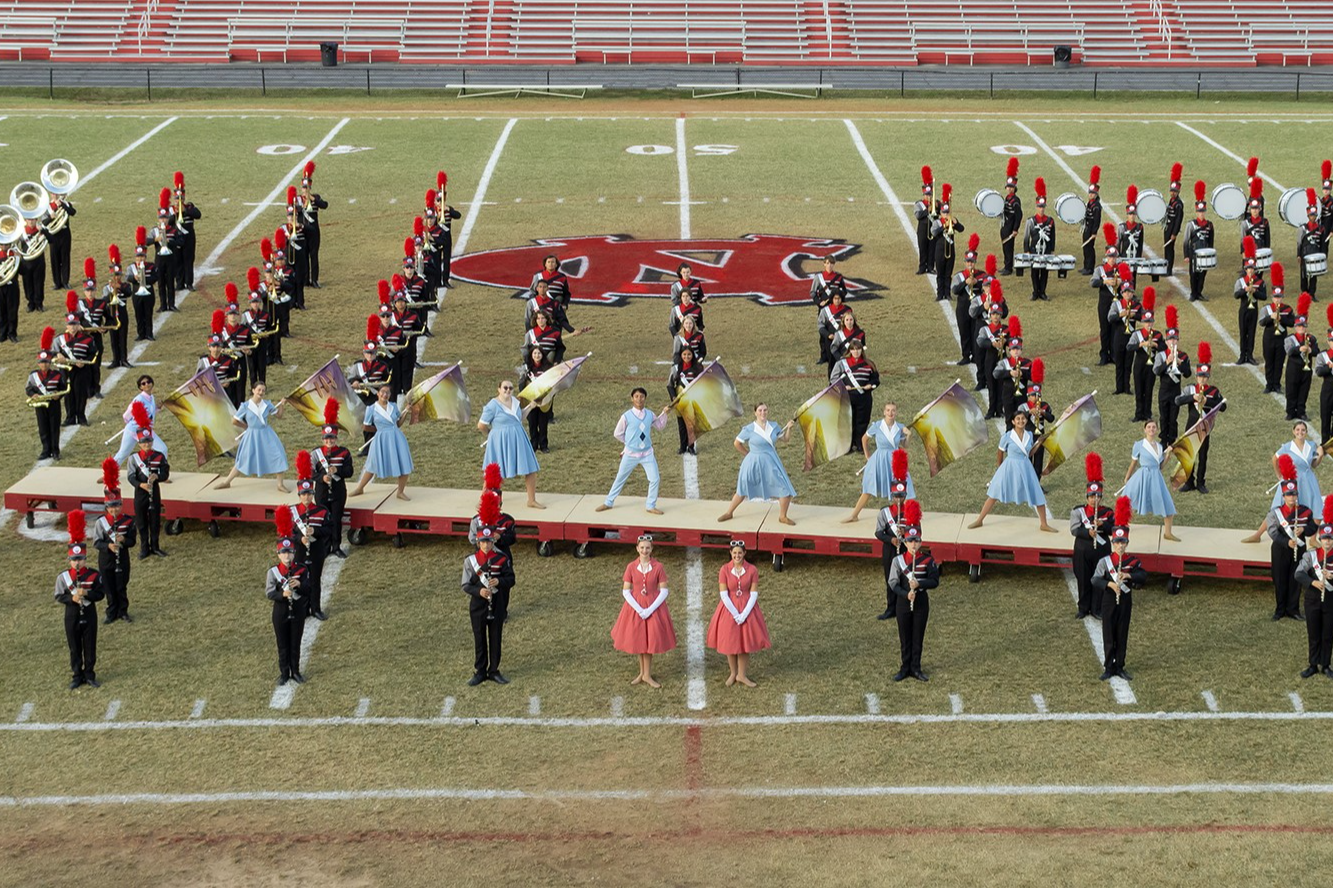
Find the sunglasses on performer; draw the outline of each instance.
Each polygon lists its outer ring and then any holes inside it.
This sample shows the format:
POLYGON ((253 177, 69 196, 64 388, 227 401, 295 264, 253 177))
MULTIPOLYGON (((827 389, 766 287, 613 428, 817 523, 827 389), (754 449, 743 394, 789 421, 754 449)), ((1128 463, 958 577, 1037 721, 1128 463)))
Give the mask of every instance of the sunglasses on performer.
POLYGON ((637 538, 638 542, 647 542, 652 543, 654 539, 651 534, 645 534, 641 535, 637 538))
POLYGON ((730 540, 729 546, 732 548, 740 547, 738 548, 746 549, 746 545, 745 541, 741 540, 730 540))

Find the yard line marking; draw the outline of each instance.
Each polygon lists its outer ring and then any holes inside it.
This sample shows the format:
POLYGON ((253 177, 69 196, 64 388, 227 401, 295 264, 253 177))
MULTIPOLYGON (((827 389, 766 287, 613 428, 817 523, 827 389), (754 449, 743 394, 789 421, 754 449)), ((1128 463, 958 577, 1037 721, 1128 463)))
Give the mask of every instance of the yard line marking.
MULTIPOLYGON (((1196 136, 1203 141, 1237 162, 1244 167, 1248 165, 1248 159, 1239 156, 1208 136, 1196 129, 1177 120, 1177 125, 1196 136)), ((1280 191, 1285 191, 1285 187, 1260 169, 1256 174, 1280 191)), ((1248 193, 1248 187, 1244 188, 1248 193)))
POLYGON ((685 240, 689 239, 691 224, 690 215, 691 197, 688 176, 684 117, 677 117, 676 122, 676 150, 679 192, 680 196, 680 224, 681 238, 685 240))
POLYGON ((106 710, 104 717, 104 722, 109 722, 114 721, 121 708, 121 701, 117 699, 110 701, 106 710))
POLYGON ((32 702, 26 702, 21 707, 15 719, 15 723, 24 723, 29 721, 36 705, 32 702))
POLYGON ((611 699, 610 706, 610 713, 613 718, 619 718, 624 716, 624 705, 625 701, 623 696, 615 696, 611 699))
POLYGON ((1049 712, 1047 703, 1043 695, 1039 694, 1033 694, 1032 699, 1037 712, 1040 714, 1045 714, 1049 712))
POLYGON ((400 788, 324 790, 274 790, 27 796, 0 796, 0 807, 19 808, 82 806, 165 805, 289 802, 331 802, 397 800, 510 800, 558 803, 638 800, 749 799, 920 797, 1059 797, 1224 794, 1253 795, 1259 794, 1333 796, 1333 784, 1285 782, 1257 783, 1202 782, 1190 784, 1034 784, 863 786, 710 787, 651 789, 588 789, 529 791, 504 788, 400 788))
POLYGON ((81 178, 70 192, 72 194, 122 159, 136 148, 143 144, 163 129, 178 119, 178 116, 172 116, 153 128, 81 178))
POLYGON ((1305 712, 1303 702, 1299 694, 1292 692, 1288 694, 1293 710, 1297 714, 1302 714, 1305 712))
POLYGON ((876 715, 880 713, 880 700, 877 694, 871 693, 867 693, 865 697, 867 713, 871 715, 876 715))
POLYGON ((371 701, 369 698, 360 698, 355 713, 355 717, 362 718, 368 715, 370 707, 371 701))
POLYGON ((962 697, 958 694, 951 693, 949 697, 952 712, 955 716, 964 713, 962 697))
POLYGON ((199 698, 195 700, 190 716, 191 719, 197 719, 201 718, 204 712, 206 703, 206 699, 199 698))
POLYGON ((1208 710, 1212 712, 1218 712, 1219 706, 1215 696, 1213 692, 1209 690, 1203 690, 1201 695, 1208 710))
POLYGON ((441 709, 440 716, 445 718, 450 717, 453 711, 455 703, 455 698, 451 696, 447 696, 444 700, 441 709))
POLYGON ((541 701, 540 696, 532 695, 529 699, 528 711, 530 716, 539 716, 541 711, 541 701))
MULTIPOLYGON (((916 229, 903 207, 902 203, 875 162, 858 129, 852 119, 845 117, 844 122, 857 150, 882 193, 893 209, 910 241, 916 244, 916 229)), ((948 300, 936 301, 953 333, 956 343, 961 341, 960 334, 955 315, 948 300)), ((932 274, 926 276, 931 286, 931 297, 933 301, 936 291, 936 276, 932 274)))
MULTIPOLYGON (((1187 304, 1196 310, 1216 332, 1221 340, 1239 356, 1239 344, 1223 326, 1213 313, 1200 302, 1189 301, 1189 289, 1182 284, 1176 275, 1166 278, 1186 300, 1187 304)), ((1087 183, 1046 143, 1030 128, 1018 120, 1015 125, 1029 135, 1044 152, 1054 160, 1086 194, 1087 183)), ((1265 382, 1262 369, 1251 365, 1244 365, 1258 381, 1265 382)), ((1108 207, 1104 207, 1105 215, 1118 224, 1123 221, 1120 216, 1108 207)), ((1152 248, 1144 246, 1145 255, 1154 258, 1158 255, 1152 248)), ((1274 399, 1280 403, 1284 403, 1284 396, 1280 393, 1272 393, 1274 399)))
POLYGON ((789 716, 797 714, 797 695, 793 693, 786 693, 784 701, 784 713, 789 716))
MULTIPOLYGON (((454 247, 455 255, 461 255, 469 240, 484 202, 486 193, 508 139, 517 122, 517 118, 510 118, 502 130, 478 182, 475 192, 454 247)), ((433 317, 439 317, 438 313, 433 317)))
MULTIPOLYGON (((1119 676, 1110 677, 1109 683, 1117 704, 1128 705, 1137 703, 1137 699, 1129 683, 1119 676)), ((1100 664, 1105 664, 1105 650, 1099 624, 1090 615, 1082 620, 1100 664)), ((1063 574, 1074 602, 1078 603, 1078 587, 1072 570, 1064 569, 1063 574)))

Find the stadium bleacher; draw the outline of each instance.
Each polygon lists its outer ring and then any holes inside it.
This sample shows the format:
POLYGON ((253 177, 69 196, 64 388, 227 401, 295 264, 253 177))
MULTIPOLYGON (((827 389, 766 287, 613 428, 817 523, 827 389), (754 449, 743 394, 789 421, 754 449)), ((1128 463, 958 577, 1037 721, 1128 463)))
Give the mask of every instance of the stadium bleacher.
POLYGON ((0 59, 70 61, 313 62, 320 58, 319 43, 336 42, 347 61, 422 63, 644 63, 864 65, 1048 64, 1054 45, 1069 45, 1075 62, 1099 66, 1190 66, 1321 65, 1333 62, 1333 10, 1318 0, 1127 0, 1112 5, 1086 0, 546 0, 291 0, 278 11, 264 0, 0 0, 0 59))

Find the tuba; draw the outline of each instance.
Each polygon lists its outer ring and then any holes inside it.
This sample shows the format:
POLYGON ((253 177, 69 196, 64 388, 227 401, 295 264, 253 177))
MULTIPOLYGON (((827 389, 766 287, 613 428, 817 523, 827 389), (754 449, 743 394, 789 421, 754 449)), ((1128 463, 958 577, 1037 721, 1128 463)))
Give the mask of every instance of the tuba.
MULTIPOLYGON (((79 180, 78 170, 72 162, 62 158, 58 158, 47 162, 43 167, 39 176, 42 185, 49 194, 62 196, 71 192, 77 187, 79 180)), ((58 232, 64 228, 68 220, 68 213, 61 207, 53 213, 47 227, 50 232, 58 232)))
MULTIPOLYGON (((19 183, 11 192, 9 202, 17 211, 19 216, 25 220, 39 220, 47 214, 50 197, 45 188, 36 182, 27 181, 19 183)), ((22 258, 30 261, 39 258, 46 248, 46 235, 40 232, 30 239, 27 249, 19 252, 22 258)))

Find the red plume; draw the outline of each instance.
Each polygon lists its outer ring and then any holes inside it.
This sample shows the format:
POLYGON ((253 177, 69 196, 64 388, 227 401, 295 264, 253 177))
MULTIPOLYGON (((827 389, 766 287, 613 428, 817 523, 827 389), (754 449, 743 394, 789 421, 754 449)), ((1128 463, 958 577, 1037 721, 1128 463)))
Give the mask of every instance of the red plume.
POLYGON ((1016 157, 1010 157, 1007 162, 1006 177, 1011 178, 1017 176, 1019 168, 1019 159, 1016 157))
POLYGON ((394 273, 391 278, 391 286, 394 293, 397 293, 404 290, 406 283, 401 275, 394 273))
POLYGON ((1259 157, 1250 157, 1246 165, 1247 177, 1255 177, 1259 164, 1259 157))
POLYGON ((1333 161, 1329 160, 1324 160, 1321 165, 1321 180, 1328 180, 1333 179, 1333 161))
POLYGON ((972 233, 969 237, 968 244, 968 250, 974 254, 978 251, 980 243, 980 235, 976 233, 972 233))
POLYGON ((418 238, 423 236, 425 230, 423 217, 418 216, 414 218, 413 227, 413 236, 418 238))
POLYGON ((119 465, 113 456, 109 456, 101 463, 102 473, 102 481, 103 487, 109 490, 115 490, 119 488, 119 465))
POLYGON ((1252 236, 1246 235, 1242 241, 1242 251, 1244 259, 1251 259, 1255 258, 1256 252, 1256 242, 1252 236))
POLYGON ((1174 329, 1178 329, 1178 313, 1175 304, 1168 304, 1165 310, 1166 327, 1174 329))
POLYGON ((489 527, 494 527, 499 521, 501 517, 500 508, 500 496, 492 490, 487 490, 481 494, 478 511, 478 515, 483 525, 489 527))
POLYGON ((67 521, 68 532, 71 544, 82 543, 86 538, 86 513, 81 509, 77 509, 72 511, 68 514, 67 521))
POLYGON ((998 269, 998 264, 997 257, 993 254, 988 254, 985 259, 984 267, 987 275, 992 278, 996 277, 998 269))
POLYGON ((995 277, 990 280, 989 294, 990 298, 993 303, 999 303, 1003 298, 1003 287, 1000 278, 995 277))
POLYGON ((270 263, 272 260, 273 248, 271 240, 268 238, 262 238, 260 245, 261 257, 266 263, 270 263))
POLYGON ((1032 361, 1030 372, 1030 378, 1032 382, 1040 386, 1044 384, 1045 369, 1043 359, 1037 358, 1032 361))
POLYGON ((287 191, 287 204, 289 207, 294 205, 297 195, 298 188, 294 186, 288 186, 287 191))
POLYGON ((1278 471, 1281 479, 1285 481, 1294 481, 1297 477, 1297 471, 1292 457, 1288 454, 1283 453, 1278 459, 1278 471))
POLYGON ((224 291, 226 298, 229 303, 233 303, 237 302, 239 294, 237 286, 232 282, 225 282, 224 291))
POLYGON ((404 243, 403 248, 405 257, 413 257, 415 254, 415 245, 414 238, 410 237, 406 237, 404 243))
POLYGON ((391 291, 389 282, 384 279, 380 279, 377 284, 378 290, 378 299, 381 304, 387 304, 391 302, 391 291))
POLYGON ((1330 303, 1326 310, 1326 318, 1330 329, 1333 329, 1333 303, 1330 303))
POLYGON ((175 171, 173 179, 174 187, 180 189, 184 187, 185 182, 183 172, 179 171, 175 171))
POLYGON ((1100 166, 1094 165, 1091 169, 1089 179, 1089 183, 1092 185, 1099 185, 1101 173, 1101 169, 1100 166))
POLYGON ((224 328, 225 322, 225 311, 220 308, 213 311, 211 321, 211 330, 213 334, 221 334, 224 328))
POLYGON ((1306 189, 1307 205, 1310 207, 1318 206, 1318 201, 1315 189, 1312 187, 1306 189))
POLYGON ((1198 364, 1204 364, 1211 365, 1212 361, 1211 346, 1207 341, 1202 341, 1198 344, 1197 351, 1198 364))
POLYGON ((1022 329, 1019 317, 1015 315, 1011 315, 1008 319, 1008 332, 1011 337, 1022 337, 1022 329))
POLYGON ((293 524, 293 520, 290 509, 286 507, 278 507, 275 511, 274 515, 276 531, 279 538, 289 538, 292 536, 293 524))
POLYGON ((51 350, 56 333, 53 327, 47 326, 43 330, 40 337, 39 344, 40 350, 49 352, 51 350))
POLYGON ((446 190, 448 178, 446 171, 437 171, 437 189, 442 195, 446 190))
POLYGON ((1261 197, 1263 192, 1263 179, 1260 177, 1256 177, 1251 181, 1250 196, 1253 199, 1261 197))
POLYGON ((314 161, 308 161, 305 165, 303 173, 305 178, 312 178, 316 169, 316 165, 314 161))
POLYGON ((486 465, 484 469, 484 489, 498 491, 502 487, 503 481, 502 471, 498 463, 493 462, 486 465))
POLYGON ((66 308, 68 313, 77 313, 79 306, 79 298, 77 294, 74 290, 68 290, 66 296, 66 308))
POLYGON ((326 400, 323 410, 323 418, 326 425, 336 426, 338 423, 338 417, 340 408, 340 404, 336 398, 331 397, 326 400))
POLYGON ((273 242, 277 250, 285 253, 287 246, 287 232, 285 227, 279 227, 275 232, 273 242))
POLYGON ((1121 496, 1117 498, 1115 509, 1115 526, 1127 527, 1130 523, 1132 514, 1132 505, 1129 496, 1121 496))
POLYGON ((366 333, 366 341, 375 341, 379 338, 381 331, 380 321, 378 315, 372 315, 367 318, 366 333))
POLYGON ((109 260, 112 265, 121 265, 121 253, 117 245, 113 244, 108 246, 108 256, 109 260))
POLYGON ((1307 292, 1303 292, 1298 299, 1297 310, 1298 315, 1308 317, 1310 307, 1312 303, 1312 296, 1307 292))
POLYGON ((891 456, 891 478, 897 480, 906 480, 908 473, 908 452, 901 448, 894 450, 891 456))
POLYGON ((136 246, 146 246, 146 238, 147 232, 145 226, 136 226, 135 237, 136 246))
POLYGON ((921 522, 922 511, 919 502, 914 499, 905 502, 903 512, 903 518, 904 524, 910 525, 919 526, 921 522))
POLYGON ((1127 205, 1132 205, 1137 204, 1138 190, 1136 185, 1129 185, 1126 194, 1126 201, 1127 205))
POLYGON ((313 478, 313 465, 311 454, 306 450, 299 450, 296 455, 296 468, 298 480, 310 479, 313 478))
POLYGON ((1038 197, 1046 197, 1046 184, 1044 178, 1040 177, 1037 177, 1034 182, 1034 191, 1038 197))
POLYGON ((1270 279, 1272 286, 1276 289, 1280 289, 1284 288, 1284 278, 1285 274, 1283 265, 1278 262, 1274 262, 1270 268, 1270 279))
POLYGON ((940 199, 942 203, 947 204, 950 202, 952 193, 952 186, 948 183, 944 183, 942 186, 940 199))
POLYGON ((1101 456, 1095 452, 1089 452, 1085 457, 1085 475, 1088 482, 1099 482, 1103 481, 1103 462, 1101 456))
POLYGON ((1153 311, 1155 307, 1156 293, 1154 287, 1148 286, 1144 288, 1141 300, 1144 310, 1149 311, 1153 311))
POLYGON ((1323 524, 1333 524, 1333 492, 1324 497, 1323 514, 1323 524))
POLYGON ((131 410, 132 418, 137 426, 141 429, 151 429, 152 425, 152 421, 148 414, 147 409, 142 401, 136 400, 131 402, 131 410))
POLYGON ((1197 180, 1194 185, 1195 201, 1205 201, 1206 184, 1201 180, 1197 180))
POLYGON ((159 196, 159 205, 161 209, 169 209, 172 195, 171 194, 171 189, 165 187, 161 189, 159 196))
POLYGON ((924 165, 921 169, 921 178, 923 186, 933 183, 934 179, 933 172, 930 166, 924 165))
POLYGON ((1116 246, 1118 242, 1117 232, 1114 224, 1110 222, 1103 223, 1103 235, 1107 247, 1116 246))
POLYGON ((86 257, 84 264, 84 275, 85 279, 96 279, 96 264, 94 259, 90 257, 86 257))
POLYGON ((1181 180, 1183 173, 1183 166, 1179 163, 1174 163, 1171 168, 1170 175, 1170 182, 1178 182, 1181 180))
POLYGON ((433 208, 436 203, 436 199, 437 195, 435 189, 428 189, 425 194, 425 206, 428 208, 433 208))
POLYGON ((1117 273, 1119 278, 1123 281, 1128 281, 1132 280, 1132 271, 1128 263, 1123 262, 1118 266, 1117 273))

